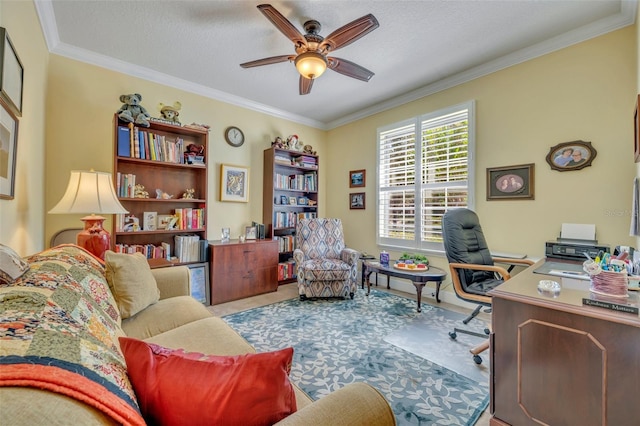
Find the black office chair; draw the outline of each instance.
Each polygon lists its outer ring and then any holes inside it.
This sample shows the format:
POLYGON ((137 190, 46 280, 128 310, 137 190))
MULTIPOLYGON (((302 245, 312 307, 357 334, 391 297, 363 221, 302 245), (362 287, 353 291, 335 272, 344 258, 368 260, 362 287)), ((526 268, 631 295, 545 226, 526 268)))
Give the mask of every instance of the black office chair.
MULTIPOLYGON (((467 324, 478 315, 483 307, 490 313, 491 297, 487 293, 511 277, 510 272, 503 267, 495 265, 495 262, 513 265, 529 266, 534 263, 530 260, 522 259, 510 259, 491 256, 476 213, 468 209, 461 208, 447 211, 442 219, 442 228, 444 245, 451 273, 452 281, 456 295, 462 300, 478 304, 475 309, 462 323, 467 324)), ((455 328, 449 334, 452 339, 456 339, 457 333, 461 333, 488 338, 484 342, 475 347, 471 351, 475 364, 482 364, 482 358, 478 355, 489 347, 488 336, 490 332, 488 328, 484 330, 484 334, 462 328, 455 328)))

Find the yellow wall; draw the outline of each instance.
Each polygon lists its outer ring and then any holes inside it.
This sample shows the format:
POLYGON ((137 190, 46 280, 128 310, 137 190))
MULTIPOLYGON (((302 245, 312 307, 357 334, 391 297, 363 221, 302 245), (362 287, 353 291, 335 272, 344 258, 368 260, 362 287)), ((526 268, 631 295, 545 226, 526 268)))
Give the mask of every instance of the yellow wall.
MULTIPOLYGON (((375 241, 376 128, 405 119, 470 100, 476 100, 476 171, 475 176, 476 208, 490 247, 495 251, 526 253, 531 256, 543 256, 545 241, 556 239, 562 222, 596 224, 599 242, 613 245, 634 245, 635 241, 629 235, 632 182, 636 172, 632 150, 633 114, 637 81, 635 26, 623 29, 492 74, 359 121, 329 131, 328 155, 322 160, 331 164, 332 172, 328 179, 328 215, 342 217, 346 224, 346 237, 352 247, 377 254, 380 250, 375 241), (535 162, 535 201, 486 201, 486 168, 535 162), (592 166, 578 171, 562 172, 551 170, 545 159, 552 145, 573 140, 591 141, 598 152, 592 166), (347 201, 349 192, 359 192, 348 187, 348 170, 367 169, 366 210, 349 210, 347 201)), ((443 257, 431 256, 436 265, 446 265, 443 257)))
POLYGON ((19 117, 18 130, 15 193, 15 198, 11 200, 0 199, 0 243, 7 244, 23 256, 43 249, 44 219, 44 197, 45 115, 46 80, 48 64, 48 53, 34 6, 32 2, 2 1, 0 3, 0 25, 6 29, 15 47, 24 68, 23 95, 23 115, 19 117))

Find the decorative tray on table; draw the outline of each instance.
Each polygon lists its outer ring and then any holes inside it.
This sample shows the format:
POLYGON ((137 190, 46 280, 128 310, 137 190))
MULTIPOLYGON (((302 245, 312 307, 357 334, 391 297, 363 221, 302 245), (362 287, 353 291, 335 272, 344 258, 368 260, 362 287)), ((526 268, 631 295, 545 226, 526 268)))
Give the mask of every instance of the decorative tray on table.
POLYGON ((407 263, 399 262, 394 264, 393 263, 393 267, 397 269, 415 272, 423 272, 428 270, 429 269, 428 265, 422 263, 418 264, 412 263, 407 263))

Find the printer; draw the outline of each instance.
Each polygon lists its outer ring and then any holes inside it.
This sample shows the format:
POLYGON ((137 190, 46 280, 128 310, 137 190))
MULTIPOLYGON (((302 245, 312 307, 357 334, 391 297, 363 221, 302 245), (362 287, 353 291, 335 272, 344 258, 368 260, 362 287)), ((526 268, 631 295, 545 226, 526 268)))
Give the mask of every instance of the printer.
POLYGON ((556 241, 550 241, 545 243, 545 254, 547 258, 552 258, 579 261, 582 262, 586 259, 586 255, 593 259, 595 259, 600 251, 607 253, 610 253, 610 247, 605 245, 599 245, 596 240, 579 240, 558 238, 556 241))

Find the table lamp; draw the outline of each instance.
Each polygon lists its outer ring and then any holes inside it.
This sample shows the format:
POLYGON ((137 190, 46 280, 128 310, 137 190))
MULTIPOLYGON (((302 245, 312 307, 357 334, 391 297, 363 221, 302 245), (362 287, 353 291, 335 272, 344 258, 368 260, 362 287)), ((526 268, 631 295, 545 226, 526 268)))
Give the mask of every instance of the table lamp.
POLYGON ((111 174, 104 172, 72 170, 66 191, 59 203, 48 212, 52 214, 70 214, 85 213, 90 214, 81 219, 84 223, 84 228, 77 236, 77 245, 84 248, 99 258, 104 259, 104 255, 111 245, 110 233, 103 228, 103 223, 106 218, 95 214, 124 214, 128 212, 119 202, 114 189, 111 174))

